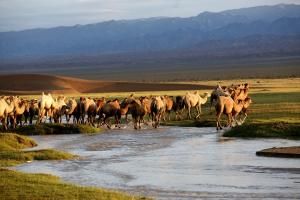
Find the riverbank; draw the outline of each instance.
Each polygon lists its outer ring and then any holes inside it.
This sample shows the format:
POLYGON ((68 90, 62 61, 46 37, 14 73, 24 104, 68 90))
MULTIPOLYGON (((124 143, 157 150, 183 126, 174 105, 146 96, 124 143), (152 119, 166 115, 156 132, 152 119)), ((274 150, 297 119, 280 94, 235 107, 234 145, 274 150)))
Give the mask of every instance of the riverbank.
POLYGON ((2 167, 16 166, 16 165, 37 160, 54 160, 77 159, 78 156, 64 152, 51 149, 47 149, 32 151, 23 151, 23 149, 38 146, 35 141, 28 137, 12 133, 0 133, 0 180, 1 178, 0 187, 0 199, 67 199, 119 199, 123 200, 132 199, 147 199, 143 197, 134 197, 123 193, 91 187, 83 187, 72 184, 65 183, 55 176, 44 174, 28 174, 7 169, 2 167))
POLYGON ((291 147, 284 147, 274 148, 276 147, 261 150, 256 152, 256 155, 261 156, 278 157, 295 158, 300 158, 300 146, 295 146, 291 147))
POLYGON ((61 134, 72 134, 89 133, 87 134, 97 133, 101 132, 102 129, 90 125, 82 124, 69 124, 43 123, 41 124, 36 125, 18 126, 17 128, 10 130, 1 132, 12 132, 23 135, 42 135, 61 134))
POLYGON ((237 126, 225 132, 223 136, 226 137, 231 137, 252 138, 273 138, 294 139, 300 139, 300 124, 298 123, 276 122, 270 122, 266 123, 251 123, 245 124, 241 126, 237 126))

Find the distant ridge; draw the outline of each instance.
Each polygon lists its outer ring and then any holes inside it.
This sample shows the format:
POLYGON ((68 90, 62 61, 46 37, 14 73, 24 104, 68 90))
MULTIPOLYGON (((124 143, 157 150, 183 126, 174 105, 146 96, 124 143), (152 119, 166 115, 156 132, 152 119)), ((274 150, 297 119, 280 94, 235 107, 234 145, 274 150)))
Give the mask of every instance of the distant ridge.
POLYGON ((184 84, 152 83, 130 82, 103 81, 91 80, 86 80, 75 78, 70 77, 54 76, 34 74, 22 74, 17 75, 0 75, 0 95, 12 95, 10 94, 19 95, 33 95, 40 94, 43 92, 50 92, 56 94, 69 94, 92 93, 122 92, 154 91, 187 90, 210 89, 213 87, 210 86, 194 84, 184 84))
POLYGON ((215 12, 204 12, 194 17, 184 18, 175 17, 171 18, 162 17, 145 19, 110 21, 93 24, 60 27, 44 29, 36 29, 14 32, 6 32, 0 33, 0 74, 37 73, 41 74, 50 73, 55 75, 72 76, 89 79, 139 81, 151 81, 160 80, 164 81, 185 80, 204 78, 210 78, 255 77, 254 69, 262 72, 257 75, 274 77, 283 76, 299 76, 300 50, 300 5, 292 4, 281 4, 273 6, 262 6, 215 12))
POLYGON ((98 53, 102 54, 139 51, 150 51, 193 48, 195 44, 211 40, 224 40, 241 38, 255 34, 260 35, 265 34, 270 34, 283 36, 288 35, 300 35, 300 5, 279 4, 274 6, 263 6, 224 11, 216 13, 208 12, 201 13, 198 16, 186 18, 155 18, 136 20, 130 20, 110 21, 85 25, 67 26, 45 29, 36 29, 13 32, 6 32, 0 33, 0 59, 28 56, 80 55, 83 54, 98 53))

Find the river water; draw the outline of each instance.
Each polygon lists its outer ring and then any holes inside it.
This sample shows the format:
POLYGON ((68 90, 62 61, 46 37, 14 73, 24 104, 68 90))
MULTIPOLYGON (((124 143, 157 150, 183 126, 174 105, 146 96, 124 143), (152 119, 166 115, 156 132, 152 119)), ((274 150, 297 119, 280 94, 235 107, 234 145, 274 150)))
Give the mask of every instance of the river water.
POLYGON ((216 132, 214 128, 193 128, 171 127, 162 127, 156 130, 148 129, 136 131, 131 129, 113 130, 108 130, 101 134, 91 135, 66 135, 32 136, 39 144, 38 148, 54 148, 70 152, 81 156, 79 160, 56 161, 38 161, 18 166, 13 169, 36 173, 48 173, 60 176, 63 180, 83 185, 96 186, 123 190, 133 194, 151 196, 157 199, 238 199, 259 199, 263 198, 276 199, 300 199, 300 159, 284 158, 258 157, 254 153, 261 149, 280 146, 299 146, 299 141, 279 139, 228 139, 221 137, 221 132, 216 132))

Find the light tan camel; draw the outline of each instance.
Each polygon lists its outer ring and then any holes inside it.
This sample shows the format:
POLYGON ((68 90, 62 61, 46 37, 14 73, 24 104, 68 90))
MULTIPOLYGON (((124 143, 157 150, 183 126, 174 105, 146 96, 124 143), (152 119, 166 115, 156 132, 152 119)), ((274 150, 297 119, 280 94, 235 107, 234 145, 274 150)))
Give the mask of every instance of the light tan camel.
POLYGON ((8 101, 8 97, 1 97, 0 100, 0 119, 3 126, 6 131, 7 129, 7 120, 6 122, 8 115, 8 113, 11 112, 12 108, 13 105, 14 107, 14 104, 10 101, 8 101))
POLYGON ((37 123, 41 123, 44 117, 48 114, 50 116, 54 115, 53 114, 52 109, 57 105, 54 105, 54 100, 51 94, 49 92, 46 96, 43 91, 41 98, 38 100, 39 110, 38 119, 37 123))
POLYGON ((151 108, 152 98, 150 98, 146 96, 143 96, 139 98, 139 99, 141 103, 144 107, 146 111, 146 114, 144 115, 149 115, 149 119, 151 119, 151 108))
POLYGON ((88 114, 87 115, 87 119, 86 123, 94 125, 95 118, 97 113, 96 112, 97 108, 96 104, 94 100, 89 98, 86 98, 83 103, 84 107, 84 113, 88 114))
POLYGON ((162 116, 163 116, 166 109, 166 105, 164 99, 162 97, 158 96, 154 97, 152 97, 151 109, 152 123, 153 127, 156 128, 158 127, 162 116))
POLYGON ((217 130, 222 129, 222 127, 220 123, 220 118, 222 114, 222 113, 226 115, 228 119, 227 122, 227 123, 231 128, 233 119, 232 114, 237 115, 242 109, 244 105, 244 104, 241 100, 239 103, 235 103, 233 99, 231 97, 219 96, 217 100, 217 104, 215 105, 216 115, 216 125, 217 130))
POLYGON ((199 94, 197 90, 196 92, 192 93, 188 92, 184 97, 184 99, 185 105, 188 110, 188 116, 191 120, 191 108, 196 107, 197 113, 197 114, 195 118, 199 118, 201 113, 201 105, 206 103, 209 96, 209 94, 208 93, 204 93, 204 97, 201 97, 199 94))

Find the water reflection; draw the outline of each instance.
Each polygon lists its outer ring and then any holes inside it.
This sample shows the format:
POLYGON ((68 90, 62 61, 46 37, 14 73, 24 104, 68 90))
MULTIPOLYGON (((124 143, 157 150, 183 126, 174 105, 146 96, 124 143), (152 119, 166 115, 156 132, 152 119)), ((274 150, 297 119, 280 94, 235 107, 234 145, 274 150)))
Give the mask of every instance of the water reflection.
POLYGON ((300 198, 300 159, 258 157, 254 155, 257 150, 277 146, 290 146, 299 145, 298 141, 274 139, 263 139, 247 140, 222 138, 219 133, 216 133, 214 128, 182 128, 176 127, 168 128, 164 127, 157 130, 143 130, 139 131, 129 130, 111 130, 99 135, 73 135, 39 136, 34 137, 40 145, 38 148, 55 148, 71 152, 80 155, 82 159, 69 161, 49 161, 35 162, 16 167, 17 169, 28 172, 36 172, 49 173, 61 176, 64 180, 86 185, 90 185, 125 190, 133 193, 154 196, 161 199, 226 198, 230 199, 251 198, 300 198))

